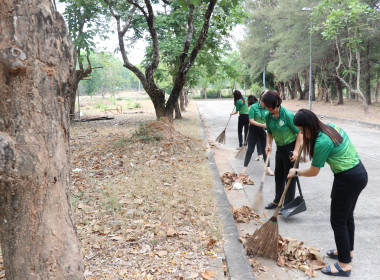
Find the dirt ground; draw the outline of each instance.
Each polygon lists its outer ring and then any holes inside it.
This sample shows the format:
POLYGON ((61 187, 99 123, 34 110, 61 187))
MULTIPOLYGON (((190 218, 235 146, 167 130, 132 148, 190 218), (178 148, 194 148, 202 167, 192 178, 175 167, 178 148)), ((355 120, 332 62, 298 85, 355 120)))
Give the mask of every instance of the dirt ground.
MULTIPOLYGON (((364 111, 361 101, 358 101, 350 99, 344 99, 344 105, 336 105, 335 101, 327 103, 323 101, 312 101, 312 108, 313 112, 319 115, 331 116, 336 117, 343 118, 351 120, 355 120, 374 123, 380 124, 380 102, 373 104, 369 106, 367 115, 364 111)), ((296 111, 301 108, 309 108, 308 100, 283 100, 283 106, 288 109, 296 111)))
POLYGON ((189 112, 184 112, 184 119, 175 122, 174 126, 167 122, 154 122, 155 117, 150 101, 143 101, 141 108, 126 111, 124 114, 114 115, 115 120, 78 123, 71 126, 72 203, 79 237, 81 241, 86 265, 85 279, 224 279, 224 269, 222 261, 223 243, 221 239, 221 228, 213 196, 213 184, 208 167, 205 143, 201 140, 198 120, 194 103, 190 104, 189 112))

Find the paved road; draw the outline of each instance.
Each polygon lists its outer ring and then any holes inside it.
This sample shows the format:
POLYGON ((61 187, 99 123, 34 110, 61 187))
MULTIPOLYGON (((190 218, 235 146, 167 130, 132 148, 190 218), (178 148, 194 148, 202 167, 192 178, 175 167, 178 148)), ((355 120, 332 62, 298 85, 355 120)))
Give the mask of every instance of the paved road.
MULTIPOLYGON (((375 280, 380 279, 380 165, 380 150, 378 146, 380 139, 380 131, 378 130, 351 125, 345 121, 341 123, 333 121, 346 131, 357 150, 362 161, 367 170, 369 177, 369 182, 359 198, 355 212, 356 229, 355 250, 351 279, 364 280, 375 280)), ((319 248, 322 252, 335 247, 333 235, 329 220, 330 197, 333 175, 327 163, 317 177, 311 178, 301 177, 300 180, 303 193, 307 206, 307 211, 289 218, 279 217, 280 234, 285 237, 292 237, 305 242, 307 246, 312 246, 319 248)), ((199 111, 216 137, 222 132, 227 122, 233 106, 232 100, 224 101, 196 101, 199 111)), ((230 204, 237 208, 245 204, 242 193, 249 199, 253 197, 257 190, 263 169, 263 162, 253 161, 257 154, 256 150, 246 173, 257 183, 253 186, 246 186, 244 192, 238 191, 229 194, 230 204)), ((234 159, 234 154, 238 145, 237 132, 237 123, 238 115, 233 115, 226 131, 226 142, 225 147, 231 150, 230 164, 236 173, 240 172, 243 166, 243 161, 234 159)), ((270 202, 274 196, 274 177, 267 176, 264 188, 264 203, 270 202)), ((240 233, 252 233, 252 229, 243 224, 238 226, 240 233)), ((317 279, 331 279, 318 271, 317 279)), ((307 167, 311 163, 302 163, 300 168, 307 167)), ((334 260, 326 258, 326 262, 333 264, 334 260)), ((272 166, 274 166, 274 155, 271 155, 272 166)), ((268 211, 270 217, 273 211, 268 211)), ((328 122, 326 115, 324 121, 328 122)), ((301 279, 298 273, 297 279, 301 279)), ((286 279, 281 277, 276 279, 286 279)))

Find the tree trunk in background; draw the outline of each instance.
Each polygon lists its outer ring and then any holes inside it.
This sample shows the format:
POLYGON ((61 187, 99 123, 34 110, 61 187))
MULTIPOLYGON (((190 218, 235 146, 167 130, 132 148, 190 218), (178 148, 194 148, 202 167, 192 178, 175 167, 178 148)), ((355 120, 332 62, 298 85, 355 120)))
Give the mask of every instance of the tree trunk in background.
POLYGON ((367 101, 368 106, 369 105, 372 103, 371 100, 371 73, 370 54, 370 48, 369 39, 366 44, 365 56, 364 67, 364 71, 365 89, 365 93, 367 101))
POLYGON ((337 78, 334 74, 333 76, 333 79, 335 87, 337 91, 338 96, 338 100, 337 104, 339 105, 343 105, 344 103, 343 104, 343 99, 342 84, 338 77, 337 78))
POLYGON ((83 279, 83 259, 79 241, 77 237, 69 201, 70 197, 68 119, 70 78, 73 70, 72 47, 64 20, 60 14, 54 11, 50 0, 22 0, 18 1, 2 0, 0 4, 0 94, 1 98, 0 103, 0 237, 6 277, 7 280, 30 280, 53 279, 61 280, 83 279))
POLYGON ((297 96, 297 91, 299 94, 299 99, 304 99, 302 95, 302 90, 299 77, 299 76, 298 72, 295 77, 295 89, 296 93, 295 94, 295 99, 297 96))
POLYGON ((175 115, 175 119, 182 119, 182 117, 180 107, 179 102, 177 101, 174 108, 175 115))
POLYGON ((278 82, 277 85, 278 85, 280 97, 284 100, 286 99, 285 92, 285 87, 284 82, 278 82))
MULTIPOLYGON (((378 71, 376 82, 375 97, 375 101, 377 104, 378 100, 378 96, 380 87, 379 80, 380 76, 379 78, 379 73, 378 71)), ((379 70, 380 72, 380 69, 379 70)))
POLYGON ((180 103, 180 109, 183 113, 184 112, 186 111, 185 106, 185 97, 184 95, 185 89, 182 89, 180 95, 179 99, 180 103))
POLYGON ((315 101, 316 99, 315 89, 315 85, 316 81, 315 82, 315 78, 313 75, 312 80, 312 101, 315 101))
POLYGON ((294 95, 296 95, 295 90, 295 80, 291 80, 291 83, 289 87, 291 99, 293 100, 296 96, 294 95))
POLYGON ((188 107, 189 101, 188 94, 189 96, 189 91, 186 87, 184 94, 184 104, 185 108, 188 107))

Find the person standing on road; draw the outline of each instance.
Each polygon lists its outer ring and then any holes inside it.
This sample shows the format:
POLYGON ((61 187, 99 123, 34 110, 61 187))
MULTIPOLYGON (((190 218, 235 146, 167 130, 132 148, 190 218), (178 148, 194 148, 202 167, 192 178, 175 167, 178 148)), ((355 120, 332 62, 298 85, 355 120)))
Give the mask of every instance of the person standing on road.
MULTIPOLYGON (((260 97, 260 102, 258 102, 257 98, 252 95, 248 96, 248 106, 250 106, 249 115, 249 123, 248 148, 245 157, 244 163, 244 167, 241 173, 245 174, 247 168, 250 161, 256 145, 257 145, 257 151, 259 155, 263 154, 264 161, 266 161, 266 154, 261 151, 266 146, 266 133, 264 129, 266 129, 266 119, 269 113, 265 106, 260 97)), ((270 168, 270 164, 268 160, 268 166, 266 171, 267 175, 274 176, 273 172, 270 168)), ((260 95, 262 96, 265 92, 260 95)))
POLYGON ((234 115, 238 113, 239 113, 238 126, 238 130, 239 148, 241 148, 243 144, 247 134, 248 130, 249 120, 248 115, 249 109, 240 91, 236 89, 233 93, 234 99, 235 108, 236 108, 235 112, 231 113, 230 116, 234 115), (244 127, 244 138, 243 140, 242 133, 244 127))
MULTIPOLYGON (((273 209, 277 207, 285 187, 288 172, 292 166, 292 162, 295 161, 298 155, 298 151, 302 141, 302 136, 299 129, 293 123, 294 114, 285 108, 281 106, 282 100, 279 94, 273 90, 265 91, 261 99, 269 112, 266 122, 267 133, 265 153, 272 152, 272 143, 274 138, 277 148, 275 158, 275 199, 264 208, 269 209, 273 209), (293 151, 292 155, 289 154, 293 151)), ((295 190, 296 180, 292 180, 284 200, 284 206, 294 199, 295 195, 295 190)))
POLYGON ((331 194, 330 220, 333 231, 337 250, 333 249, 326 252, 328 256, 334 259, 339 259, 333 266, 328 266, 322 269, 322 273, 333 276, 350 276, 351 272, 351 260, 353 256, 355 223, 353 214, 358 197, 367 184, 368 180, 367 172, 360 159, 353 145, 344 130, 333 124, 323 124, 312 111, 305 109, 300 109, 294 117, 294 123, 303 135, 303 139, 305 155, 312 159, 311 166, 307 169, 300 170, 293 168, 289 171, 288 177, 302 176, 309 177, 317 176, 320 170, 327 161, 334 175, 334 179, 331 194))

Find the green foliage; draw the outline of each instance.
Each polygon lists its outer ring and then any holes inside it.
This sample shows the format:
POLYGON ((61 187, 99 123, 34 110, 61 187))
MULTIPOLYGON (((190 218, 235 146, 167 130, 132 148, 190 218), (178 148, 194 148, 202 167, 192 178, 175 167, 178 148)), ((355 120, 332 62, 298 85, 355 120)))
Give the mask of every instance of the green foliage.
POLYGON ((102 102, 96 102, 95 107, 97 109, 99 109, 103 111, 106 109, 108 109, 108 108, 107 104, 106 104, 102 102))
POLYGON ((253 84, 252 85, 250 89, 251 92, 254 96, 259 97, 260 95, 263 91, 263 86, 255 83, 253 84))
POLYGON ((163 139, 163 135, 162 134, 159 130, 152 127, 150 127, 145 124, 140 124, 140 126, 138 130, 136 132, 134 136, 136 137, 137 141, 140 141, 146 143, 153 142, 157 142, 162 140, 163 139))
MULTIPOLYGON (((101 53, 92 53, 90 57, 93 66, 99 66, 103 68, 93 69, 90 80, 82 81, 85 94, 92 95, 98 94, 104 92, 109 92, 114 95, 119 91, 125 89, 138 89, 138 81, 135 80, 135 75, 130 71, 124 67, 122 62, 117 58, 113 55, 109 53, 99 52, 101 53)), ((87 61, 84 62, 84 67, 87 67, 87 61)))
POLYGON ((315 25, 315 30, 321 31, 322 36, 326 39, 334 40, 339 39, 343 45, 352 48, 355 52, 360 46, 363 41, 362 36, 365 31, 371 29, 371 23, 375 18, 375 11, 366 4, 359 0, 347 0, 343 1, 333 0, 324 0, 316 7, 313 14, 313 18, 315 25))

